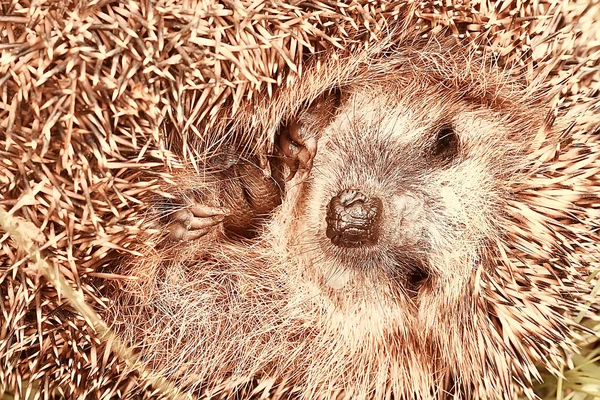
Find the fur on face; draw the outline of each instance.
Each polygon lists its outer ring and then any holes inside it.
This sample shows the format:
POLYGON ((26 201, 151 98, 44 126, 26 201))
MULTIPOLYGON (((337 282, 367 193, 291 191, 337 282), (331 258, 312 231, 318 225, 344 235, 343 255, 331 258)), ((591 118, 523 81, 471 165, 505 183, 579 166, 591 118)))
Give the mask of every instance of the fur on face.
MULTIPOLYGON (((481 271, 495 268, 487 247, 501 235, 495 217, 508 197, 507 184, 518 172, 523 140, 530 141, 536 129, 530 120, 511 120, 491 108, 459 98, 451 91, 440 86, 424 86, 422 82, 406 86, 390 80, 348 89, 347 98, 330 125, 318 133, 304 128, 301 133, 304 137, 315 136, 318 146, 310 173, 290 182, 283 209, 276 214, 267 237, 279 238, 275 253, 285 255, 294 300, 313 312, 318 309, 323 313, 320 325, 331 342, 350 348, 366 359, 375 351, 375 363, 365 361, 382 382, 390 381, 409 398, 413 392, 426 397, 443 389, 437 382, 458 380, 454 384, 475 392, 478 375, 488 360, 465 350, 464 339, 472 337, 473 321, 483 317, 475 306, 479 300, 474 283, 481 271), (343 190, 354 190, 382 201, 377 244, 348 248, 336 246, 327 236, 327 213, 330 200, 343 190), (411 361, 427 369, 423 383, 412 385, 411 361)), ((333 369, 355 370, 354 380, 361 382, 362 369, 342 363, 333 369)), ((366 385, 357 387, 361 393, 369 393, 366 385)))

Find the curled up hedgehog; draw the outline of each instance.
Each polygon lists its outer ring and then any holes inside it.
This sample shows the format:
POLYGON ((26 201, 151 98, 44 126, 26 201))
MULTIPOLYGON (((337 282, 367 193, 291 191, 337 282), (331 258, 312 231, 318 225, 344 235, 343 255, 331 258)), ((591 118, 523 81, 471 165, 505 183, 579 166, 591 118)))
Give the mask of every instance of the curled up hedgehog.
MULTIPOLYGON (((578 116, 550 108, 551 90, 526 86, 482 57, 459 50, 446 39, 435 39, 393 42, 309 69, 300 81, 283 89, 274 99, 258 100, 253 109, 270 124, 269 106, 279 111, 279 125, 269 127, 274 144, 262 159, 230 144, 211 151, 202 173, 183 173, 177 178, 179 202, 156 203, 154 218, 167 229, 151 251, 126 263, 122 270, 141 279, 120 286, 121 298, 113 312, 120 334, 139 345, 142 356, 153 368, 181 385, 209 395, 228 387, 230 394, 261 379, 281 389, 273 397, 373 399, 501 399, 534 396, 531 385, 539 376, 536 364, 558 373, 564 352, 573 352, 574 316, 588 300, 589 288, 585 280, 598 256, 598 159, 597 125, 576 125, 578 116)), ((232 128, 244 130, 243 122, 232 128)))
POLYGON ((535 398, 534 384, 549 372, 559 377, 590 328, 580 321, 599 310, 593 289, 600 266, 600 33, 596 27, 600 5, 593 1, 376 1, 132 0, 24 1, 0 2, 0 378, 0 398, 7 392, 17 398, 163 398, 469 400, 535 398))

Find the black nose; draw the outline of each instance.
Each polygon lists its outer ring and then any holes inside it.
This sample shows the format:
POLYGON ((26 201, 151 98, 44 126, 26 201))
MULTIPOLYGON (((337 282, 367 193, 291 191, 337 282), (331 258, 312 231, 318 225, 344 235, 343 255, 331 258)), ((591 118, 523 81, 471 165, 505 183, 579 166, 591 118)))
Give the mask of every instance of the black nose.
POLYGON ((379 236, 379 221, 381 212, 382 204, 381 200, 376 197, 369 197, 356 190, 348 189, 341 192, 336 196, 332 198, 328 206, 326 217, 327 228, 326 234, 333 244, 340 247, 364 247, 376 244, 379 236))

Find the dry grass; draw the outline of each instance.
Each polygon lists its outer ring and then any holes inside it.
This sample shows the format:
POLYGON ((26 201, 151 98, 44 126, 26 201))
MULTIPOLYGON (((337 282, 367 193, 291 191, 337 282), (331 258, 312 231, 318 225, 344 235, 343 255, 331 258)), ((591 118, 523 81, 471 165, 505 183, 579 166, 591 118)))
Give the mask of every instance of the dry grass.
MULTIPOLYGON (((600 314, 586 319, 582 317, 578 318, 581 323, 593 332, 584 334, 582 339, 578 344, 580 347, 580 352, 569 358, 564 368, 562 377, 557 377, 547 373, 543 374, 543 382, 539 383, 536 388, 536 392, 542 399, 571 400, 592 400, 600 398, 600 314)), ((600 296, 600 280, 595 286, 592 294, 597 297, 600 296)), ((595 277, 600 271, 598 270, 590 276, 595 277)))

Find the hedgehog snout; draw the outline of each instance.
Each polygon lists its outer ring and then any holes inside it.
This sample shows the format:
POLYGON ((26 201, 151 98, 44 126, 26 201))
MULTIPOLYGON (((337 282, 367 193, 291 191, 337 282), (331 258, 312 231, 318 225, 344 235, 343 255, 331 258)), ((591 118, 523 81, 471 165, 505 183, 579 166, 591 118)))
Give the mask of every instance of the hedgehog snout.
POLYGON ((379 223, 381 218, 382 202, 378 197, 370 197, 354 189, 347 189, 342 191, 331 199, 328 205, 326 216, 326 225, 327 223, 326 235, 334 245, 341 247, 352 248, 373 246, 378 243, 379 235, 379 223))

